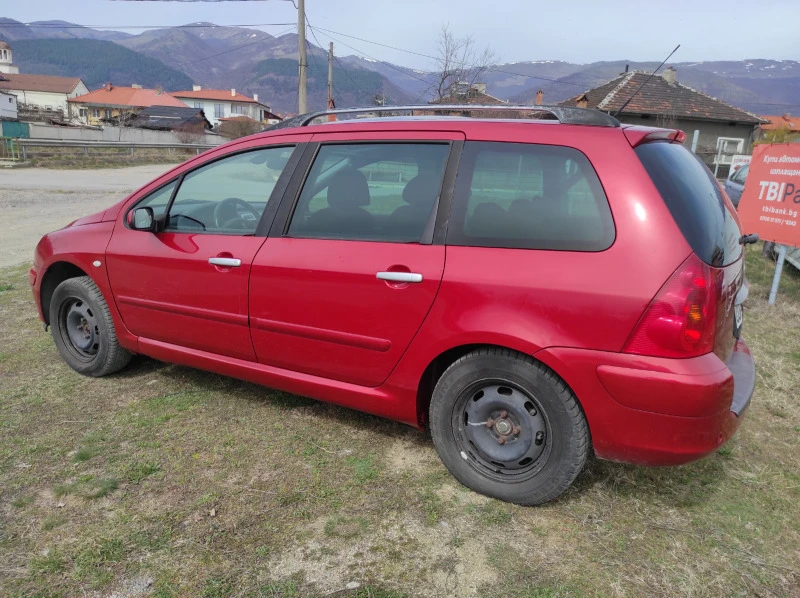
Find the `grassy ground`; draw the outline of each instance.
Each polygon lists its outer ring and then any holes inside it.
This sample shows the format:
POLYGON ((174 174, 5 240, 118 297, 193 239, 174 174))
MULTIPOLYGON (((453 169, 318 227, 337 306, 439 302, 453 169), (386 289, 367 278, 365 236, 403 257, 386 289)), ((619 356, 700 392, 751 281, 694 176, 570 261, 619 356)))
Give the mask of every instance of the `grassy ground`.
POLYGON ((206 373, 138 358, 120 375, 98 380, 81 377, 64 366, 36 317, 23 268, 0 270, 0 584, 1 596, 261 596, 272 597, 327 596, 370 597, 433 596, 551 597, 566 596, 799 596, 800 585, 800 275, 787 267, 776 306, 765 305, 772 268, 754 247, 746 255, 752 287, 745 314, 745 332, 759 365, 755 399, 736 438, 719 452, 698 463, 671 469, 647 469, 592 460, 571 490, 559 502, 538 508, 519 508, 465 491, 446 473, 425 435, 391 422, 206 373))
POLYGON ((179 163, 195 155, 195 150, 187 150, 177 149, 170 152, 165 149, 158 148, 136 149, 132 155, 129 149, 103 148, 92 148, 86 154, 82 148, 29 148, 28 153, 28 161, 31 166, 47 168, 64 169, 84 169, 117 168, 153 164, 162 164, 179 163))

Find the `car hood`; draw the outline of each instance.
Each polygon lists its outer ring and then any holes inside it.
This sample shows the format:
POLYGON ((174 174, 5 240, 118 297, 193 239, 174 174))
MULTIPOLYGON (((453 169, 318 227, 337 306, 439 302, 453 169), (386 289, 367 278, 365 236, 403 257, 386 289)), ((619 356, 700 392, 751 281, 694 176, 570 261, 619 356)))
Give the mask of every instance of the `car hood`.
POLYGON ((106 210, 104 210, 78 219, 73 221, 63 228, 68 228, 85 225, 98 223, 103 221, 103 217, 106 210))
POLYGON ((128 198, 126 198, 115 204, 106 209, 103 214, 102 221, 112 221, 116 219, 123 205, 127 202, 128 198))

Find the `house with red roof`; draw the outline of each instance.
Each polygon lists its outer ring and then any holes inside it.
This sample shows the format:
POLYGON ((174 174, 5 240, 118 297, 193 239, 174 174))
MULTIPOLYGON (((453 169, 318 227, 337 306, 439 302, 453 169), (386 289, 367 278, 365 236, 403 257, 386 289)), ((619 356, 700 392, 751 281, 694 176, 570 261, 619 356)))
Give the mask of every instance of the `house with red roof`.
POLYGON ((784 130, 790 136, 800 135, 800 117, 791 115, 787 113, 779 116, 771 115, 762 115, 761 118, 765 121, 760 126, 761 132, 772 131, 777 131, 784 130))
POLYGON ((699 132, 696 152, 719 177, 726 177, 734 154, 747 154, 756 136, 757 127, 763 122, 761 118, 682 84, 677 81, 675 68, 669 67, 664 72, 649 79, 650 73, 634 71, 622 73, 615 79, 562 102, 561 106, 578 106, 592 108, 615 115, 622 123, 682 129, 687 134, 686 147, 692 144, 695 130, 699 132))
POLYGON ((158 106, 185 107, 182 102, 160 89, 148 89, 135 84, 130 87, 114 86, 111 82, 99 89, 70 99, 69 103, 72 108, 71 113, 84 123, 93 125, 97 125, 103 122, 134 114, 143 108, 158 106))
POLYGON ((190 107, 202 109, 216 130, 224 119, 240 117, 247 117, 263 125, 275 124, 282 119, 272 112, 270 106, 259 102, 258 95, 254 94, 252 98, 237 92, 235 89, 225 90, 204 89, 198 85, 194 85, 192 90, 171 92, 172 96, 190 107))

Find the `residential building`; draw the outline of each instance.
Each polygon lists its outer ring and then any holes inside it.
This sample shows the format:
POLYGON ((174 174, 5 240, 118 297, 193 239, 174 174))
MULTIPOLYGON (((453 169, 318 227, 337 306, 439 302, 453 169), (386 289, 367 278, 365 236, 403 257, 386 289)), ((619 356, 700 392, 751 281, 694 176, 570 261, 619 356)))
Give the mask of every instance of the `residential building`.
POLYGON ((19 67, 13 64, 11 46, 6 42, 0 40, 0 73, 11 74, 19 74, 19 67))
POLYGON ((20 74, 19 69, 12 61, 12 50, 8 43, 0 41, 0 91, 12 94, 16 97, 18 116, 26 120, 41 120, 45 117, 59 119, 67 119, 69 115, 69 105, 67 100, 72 97, 86 93, 88 89, 80 78, 27 74, 20 74))
POLYGON ((223 90, 204 89, 198 85, 194 85, 192 90, 171 92, 172 96, 178 99, 188 106, 202 109, 214 128, 218 128, 223 119, 234 117, 246 116, 264 125, 274 124, 282 119, 274 114, 269 106, 259 102, 257 93, 251 98, 235 91, 235 89, 223 90))
POLYGON ((760 126, 761 136, 768 131, 785 131, 786 135, 789 139, 800 138, 800 117, 791 115, 787 113, 781 116, 767 115, 760 116, 763 121, 760 126))
POLYGON ((160 89, 148 89, 136 84, 130 87, 121 87, 108 83, 103 88, 69 99, 72 109, 72 114, 77 117, 79 121, 85 124, 98 125, 112 120, 119 121, 132 116, 142 108, 157 106, 185 107, 185 104, 160 89))
MULTIPOLYGON (((460 82, 453 85, 450 95, 429 102, 429 104, 456 105, 470 104, 471 105, 503 105, 508 103, 500 99, 487 93, 485 83, 476 83, 460 82)), ((464 116, 470 116, 478 118, 497 116, 497 112, 487 111, 485 113, 478 111, 472 111, 468 112, 462 112, 464 116)), ((434 114, 425 111, 417 111, 421 115, 427 115, 434 114)), ((455 115, 461 115, 462 113, 454 111, 448 114, 455 115)), ((435 112, 440 115, 444 112, 435 112)), ((505 117, 514 117, 510 114, 505 117)))
POLYGON ((579 106, 597 109, 615 115, 622 123, 681 129, 688 135, 684 145, 691 146, 695 131, 699 131, 696 152, 719 177, 727 176, 732 156, 736 154, 748 153, 762 119, 755 115, 730 105, 678 82, 675 69, 670 66, 663 74, 650 77, 649 73, 633 71, 623 73, 613 80, 562 102, 561 106, 579 106), (624 106, 621 113, 615 114, 624 106))
POLYGON ((18 118, 17 101, 17 97, 13 94, 4 91, 0 91, 0 120, 15 120, 18 118))

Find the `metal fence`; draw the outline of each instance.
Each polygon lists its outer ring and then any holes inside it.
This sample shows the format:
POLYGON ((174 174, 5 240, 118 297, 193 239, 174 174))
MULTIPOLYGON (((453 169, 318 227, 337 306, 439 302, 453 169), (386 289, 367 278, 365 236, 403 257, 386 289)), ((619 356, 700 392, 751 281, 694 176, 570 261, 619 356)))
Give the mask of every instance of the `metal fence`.
MULTIPOLYGON (((27 160, 30 148, 72 148, 86 155, 93 149, 128 149, 132 156, 137 149, 164 149, 171 153, 176 150, 194 150, 197 155, 204 151, 216 147, 218 145, 185 143, 144 143, 100 141, 87 141, 40 139, 11 139, 11 146, 16 148, 16 158, 10 157, 5 159, 27 160)), ((0 158, 3 150, 0 147, 0 158)))
POLYGON ((9 161, 16 161, 20 159, 20 150, 17 143, 18 139, 4 137, 0 137, 0 160, 9 161))

